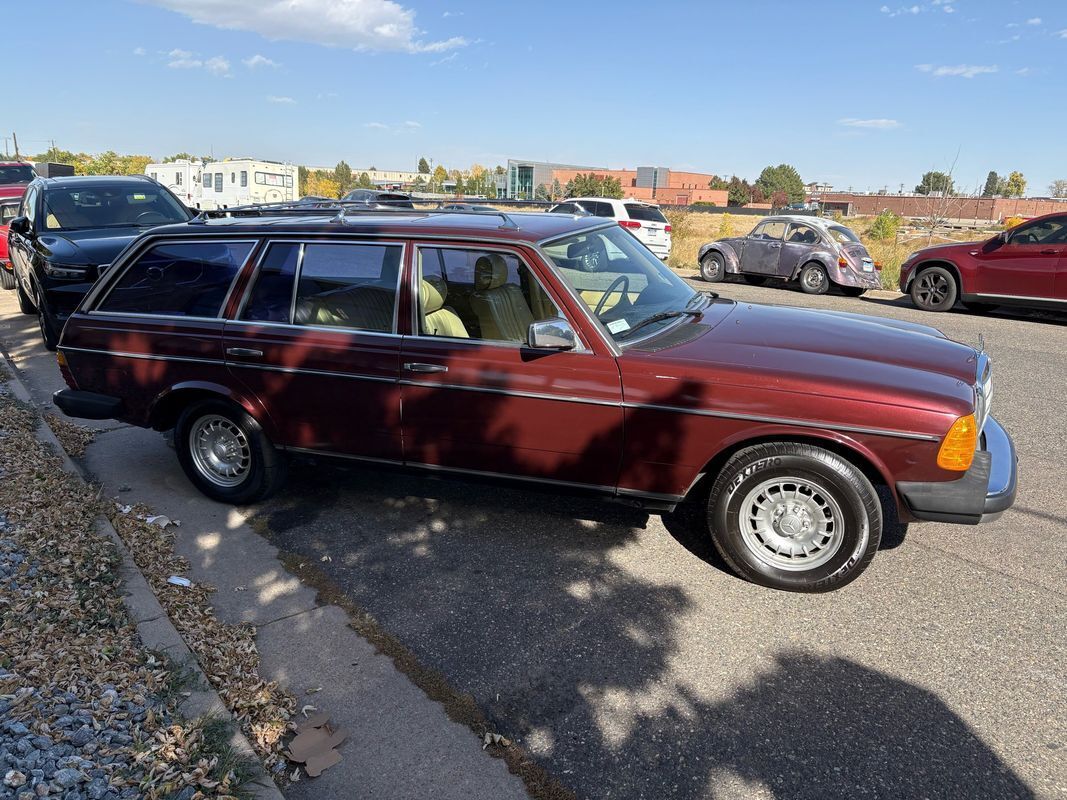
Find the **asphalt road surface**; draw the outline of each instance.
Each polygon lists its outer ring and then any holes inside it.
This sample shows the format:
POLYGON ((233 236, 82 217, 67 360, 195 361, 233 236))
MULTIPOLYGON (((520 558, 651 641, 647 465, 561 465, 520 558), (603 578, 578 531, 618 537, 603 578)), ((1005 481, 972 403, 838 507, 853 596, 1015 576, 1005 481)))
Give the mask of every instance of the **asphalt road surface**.
MULTIPOLYGON (((456 689, 472 694, 500 732, 516 740, 577 795, 590 798, 1067 797, 1067 612, 1065 608, 1067 315, 1020 313, 924 315, 902 299, 811 298, 794 291, 726 283, 715 288, 739 301, 802 305, 872 314, 936 325, 953 338, 972 343, 983 333, 994 364, 994 414, 1014 437, 1019 452, 1020 490, 1016 506, 997 522, 973 528, 935 524, 892 526, 867 574, 838 593, 814 596, 775 592, 742 582, 724 570, 700 528, 697 511, 685 508, 663 519, 598 501, 506 486, 443 480, 311 459, 294 462, 287 490, 255 510, 262 532, 281 548, 318 560, 333 584, 456 689)), ((61 384, 52 357, 41 349, 31 318, 19 316, 11 292, 0 295, 0 340, 42 403, 61 384)), ((180 470, 172 454, 160 440, 158 457, 180 470)))

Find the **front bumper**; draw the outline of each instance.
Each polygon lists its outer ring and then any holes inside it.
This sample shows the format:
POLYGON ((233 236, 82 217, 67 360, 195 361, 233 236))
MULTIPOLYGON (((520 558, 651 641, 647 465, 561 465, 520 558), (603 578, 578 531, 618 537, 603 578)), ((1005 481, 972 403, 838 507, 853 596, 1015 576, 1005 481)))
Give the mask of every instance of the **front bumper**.
POLYGON ((987 421, 982 436, 981 448, 976 454, 971 468, 958 480, 939 482, 898 482, 896 488, 908 510, 916 519, 972 525, 995 520, 1015 502, 1017 481, 1017 458, 1012 438, 991 416, 987 421))

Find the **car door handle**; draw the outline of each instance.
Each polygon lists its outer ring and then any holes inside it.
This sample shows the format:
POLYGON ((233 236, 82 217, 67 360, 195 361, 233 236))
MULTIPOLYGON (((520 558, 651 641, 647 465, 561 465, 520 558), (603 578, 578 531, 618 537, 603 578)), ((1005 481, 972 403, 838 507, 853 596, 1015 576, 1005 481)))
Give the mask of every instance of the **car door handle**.
POLYGON ((248 348, 236 347, 226 348, 226 354, 232 356, 258 357, 262 357, 263 353, 261 350, 248 348))
POLYGON ((1040 251, 1040 254, 1051 255, 1059 254, 1057 249, 1045 249, 1040 251))
POLYGON ((416 373, 440 373, 447 372, 448 367, 443 365, 425 363, 410 362, 402 364, 405 371, 416 373))
POLYGON ((774 249, 778 249, 781 248, 782 244, 780 243, 772 243, 771 245, 770 243, 770 248, 774 249))

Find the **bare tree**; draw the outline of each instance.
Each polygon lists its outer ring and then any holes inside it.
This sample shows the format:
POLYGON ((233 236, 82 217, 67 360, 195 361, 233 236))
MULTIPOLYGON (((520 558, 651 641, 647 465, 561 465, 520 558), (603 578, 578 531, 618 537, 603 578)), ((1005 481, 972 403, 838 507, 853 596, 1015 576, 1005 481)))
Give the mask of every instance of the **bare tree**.
MULTIPOLYGON (((922 216, 919 221, 918 227, 925 233, 927 246, 931 245, 939 228, 944 227, 949 220, 959 219, 964 206, 971 201, 970 197, 956 193, 949 189, 944 191, 934 192, 928 195, 922 209, 922 216)), ((947 187, 952 186, 960 151, 958 148, 957 152, 946 174, 949 178, 946 182, 947 187)), ((978 187, 976 194, 981 191, 978 187)))

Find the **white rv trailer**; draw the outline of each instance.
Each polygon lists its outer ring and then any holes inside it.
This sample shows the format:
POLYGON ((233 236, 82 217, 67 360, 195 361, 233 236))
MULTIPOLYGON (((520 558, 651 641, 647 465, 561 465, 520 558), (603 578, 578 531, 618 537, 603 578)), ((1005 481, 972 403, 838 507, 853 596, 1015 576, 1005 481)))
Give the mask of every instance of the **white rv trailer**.
POLYGON ((204 164, 198 160, 180 159, 172 162, 147 164, 144 174, 170 189, 188 208, 199 208, 201 200, 201 177, 204 164))
POLYGON ((197 207, 204 209, 223 208, 254 203, 267 203, 299 200, 298 177, 298 168, 296 164, 240 158, 209 162, 203 165, 200 185, 201 195, 197 207))

